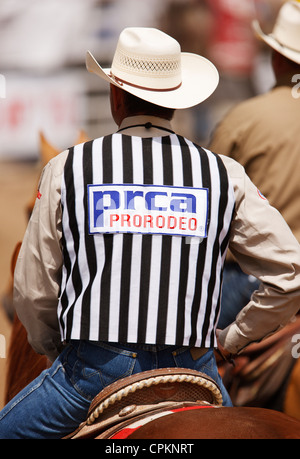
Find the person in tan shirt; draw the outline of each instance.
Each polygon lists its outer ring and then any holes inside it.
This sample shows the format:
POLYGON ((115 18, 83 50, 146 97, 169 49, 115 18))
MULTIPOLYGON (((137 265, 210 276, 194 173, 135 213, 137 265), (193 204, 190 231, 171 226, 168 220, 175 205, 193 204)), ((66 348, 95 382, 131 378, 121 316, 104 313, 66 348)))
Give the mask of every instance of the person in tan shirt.
MULTIPOLYGON (((299 177, 300 173, 300 92, 296 85, 300 78, 300 5, 295 2, 288 2, 280 11, 272 36, 264 35, 257 22, 253 24, 258 35, 272 48, 272 66, 276 79, 276 85, 267 93, 242 102, 233 108, 229 112, 216 128, 209 145, 211 150, 234 159, 244 166, 246 173, 259 189, 262 197, 264 197, 282 214, 298 241, 300 241, 300 209, 299 205, 300 187, 299 177), (286 47, 282 46, 282 42, 286 43, 286 47), (295 24, 290 24, 294 18, 295 24), (298 45, 298 52, 294 49, 298 45)), ((252 276, 244 273, 234 258, 229 254, 225 268, 221 316, 219 323, 220 328, 226 327, 250 298, 252 293, 259 286, 259 281, 252 276)))

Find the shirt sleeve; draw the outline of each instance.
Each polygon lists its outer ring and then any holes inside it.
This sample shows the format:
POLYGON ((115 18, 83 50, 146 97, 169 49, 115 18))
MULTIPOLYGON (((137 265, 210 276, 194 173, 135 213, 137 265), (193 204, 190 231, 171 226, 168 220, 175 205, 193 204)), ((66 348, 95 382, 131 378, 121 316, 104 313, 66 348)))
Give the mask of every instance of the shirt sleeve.
POLYGON ((28 340, 35 351, 40 354, 45 354, 52 362, 60 352, 61 342, 57 313, 58 300, 60 288, 62 264, 63 260, 61 242, 62 233, 60 196, 61 192, 61 177, 67 151, 47 164, 42 173, 37 197, 30 221, 27 227, 17 262, 14 275, 14 304, 17 315, 27 330, 28 340))
POLYGON ((253 342, 259 341, 272 334, 287 324, 300 309, 300 246, 281 214, 273 207, 269 203, 247 176, 242 166, 232 159, 221 156, 231 178, 234 188, 236 203, 235 213, 231 229, 231 236, 229 247, 243 271, 256 277, 261 281, 260 289, 254 292, 249 303, 242 309, 233 323, 220 332, 219 339, 222 346, 231 353, 237 353, 253 342))

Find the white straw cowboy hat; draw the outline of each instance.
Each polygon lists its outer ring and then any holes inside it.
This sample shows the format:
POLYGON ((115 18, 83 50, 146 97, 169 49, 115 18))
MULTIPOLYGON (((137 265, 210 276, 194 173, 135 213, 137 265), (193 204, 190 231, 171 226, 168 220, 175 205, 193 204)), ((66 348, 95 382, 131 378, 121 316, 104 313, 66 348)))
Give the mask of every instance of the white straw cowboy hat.
POLYGON ((87 52, 86 65, 89 71, 96 74, 108 82, 142 99, 160 106, 176 109, 182 109, 194 106, 204 101, 214 92, 219 82, 219 74, 214 65, 204 57, 189 53, 182 53, 179 43, 171 37, 157 29, 149 28, 127 28, 120 34, 111 69, 103 69, 90 52, 87 52))
POLYGON ((253 21, 253 27, 257 35, 266 43, 275 50, 289 59, 299 64, 300 64, 300 3, 295 1, 289 1, 282 6, 280 10, 272 34, 267 35, 263 32, 257 20, 253 21))

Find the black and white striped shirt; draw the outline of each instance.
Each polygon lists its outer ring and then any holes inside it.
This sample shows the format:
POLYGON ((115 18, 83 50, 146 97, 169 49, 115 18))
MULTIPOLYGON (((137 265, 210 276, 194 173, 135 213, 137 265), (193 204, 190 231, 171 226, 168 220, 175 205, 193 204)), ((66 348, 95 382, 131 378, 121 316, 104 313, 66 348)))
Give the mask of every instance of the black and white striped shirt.
MULTIPOLYGON (((229 230, 234 208, 234 193, 226 170, 220 158, 212 153, 175 134, 162 137, 148 138, 133 137, 117 133, 71 148, 69 152, 64 171, 61 196, 64 264, 58 312, 63 340, 80 339, 98 341, 200 346, 211 347, 215 345, 215 329, 219 311, 222 270, 228 244, 229 230), (150 234, 133 232, 128 222, 126 232, 91 233, 90 220, 89 186, 115 184, 117 189, 126 184, 149 186, 172 188, 208 190, 207 217, 207 234, 203 237, 186 237, 180 234, 150 234)), ((142 217, 136 216, 135 223, 140 222, 142 217)), ((138 196, 143 194, 140 190, 138 196)))

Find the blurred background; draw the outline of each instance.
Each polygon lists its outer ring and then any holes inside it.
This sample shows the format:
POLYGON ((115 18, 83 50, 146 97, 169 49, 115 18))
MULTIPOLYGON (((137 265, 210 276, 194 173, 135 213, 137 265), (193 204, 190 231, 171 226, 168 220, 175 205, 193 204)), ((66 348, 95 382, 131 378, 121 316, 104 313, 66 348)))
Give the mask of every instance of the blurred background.
MULTIPOLYGON (((10 267, 11 257, 16 243, 22 239, 27 223, 26 207, 34 195, 42 164, 40 157, 41 148, 40 137, 41 131, 58 152, 76 143, 79 131, 84 130, 88 138, 95 138, 113 132, 116 127, 110 116, 109 99, 109 85, 85 70, 85 52, 89 49, 102 65, 110 67, 118 37, 122 29, 129 26, 157 27, 171 35, 179 41, 183 51, 198 53, 212 60, 219 70, 221 78, 219 87, 210 99, 196 108, 176 112, 175 127, 179 133, 205 146, 215 126, 228 110, 239 101, 266 91, 274 82, 269 62, 269 50, 255 38, 251 28, 252 19, 258 18, 265 32, 271 32, 278 11, 284 1, 280 0, 6 0, 1 0, 0 5, 0 225, 0 297, 5 298, 10 288, 10 267)), ((9 343, 11 320, 8 302, 3 300, 0 310, 0 331, 2 347, 0 351, 0 410, 3 405, 3 397, 7 347, 9 343)))

